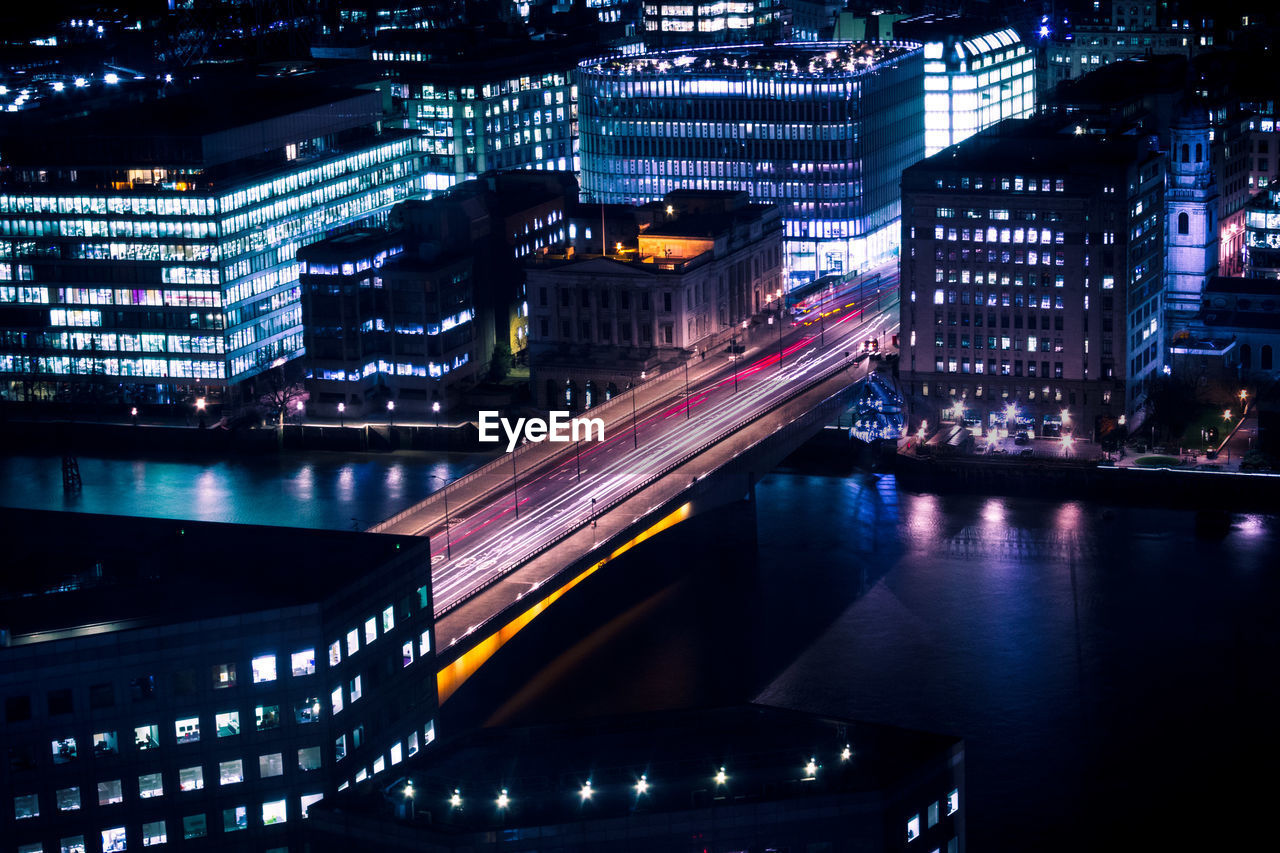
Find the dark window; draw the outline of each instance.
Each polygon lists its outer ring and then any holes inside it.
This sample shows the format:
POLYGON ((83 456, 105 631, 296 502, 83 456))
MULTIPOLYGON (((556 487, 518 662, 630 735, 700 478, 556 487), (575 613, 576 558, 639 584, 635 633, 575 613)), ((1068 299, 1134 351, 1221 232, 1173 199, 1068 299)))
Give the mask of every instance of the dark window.
POLYGON ((1181 151, 1181 159, 1184 163, 1189 161, 1189 146, 1183 143, 1181 151))
POLYGON ((91 709, 99 709, 113 707, 115 703, 114 698, 114 691, 113 684, 111 682, 91 685, 89 689, 89 704, 91 709))
POLYGON ((590 307, 590 291, 585 288, 580 291, 580 299, 582 307, 590 307))
POLYGON ((1240 353, 1240 366, 1246 370, 1251 369, 1252 365, 1251 346, 1247 344, 1241 346, 1240 353))
POLYGON ((569 307, 570 303, 570 294, 568 289, 560 289, 560 303, 561 307, 569 307))
POLYGON ((131 698, 135 700, 142 700, 154 698, 156 687, 156 678, 152 675, 145 675, 131 680, 130 687, 131 698))
POLYGON ((1260 368, 1263 370, 1271 370, 1273 367, 1273 350, 1271 345, 1264 345, 1261 350, 1260 361, 1260 368))
POLYGON ((544 307, 548 305, 548 293, 546 287, 539 287, 539 304, 544 307))
POLYGON ((1184 235, 1189 234, 1189 215, 1185 212, 1180 212, 1178 215, 1178 233, 1184 235))
POLYGON ((1202 151, 1202 144, 1197 143, 1195 148, 1196 162, 1200 162, 1203 158, 1202 151))
POLYGON ((48 704, 50 716, 65 714, 70 714, 73 710, 72 690, 68 689, 53 690, 48 692, 48 704))
POLYGON ((5 714, 7 722, 17 722, 31 719, 31 704, 29 695, 7 697, 5 701, 5 714))
POLYGON ((669 292, 663 292, 663 309, 666 313, 672 311, 672 294, 669 292))
POLYGON ((189 696, 194 694, 197 690, 196 681, 196 675, 194 669, 184 669, 175 673, 174 678, 174 693, 178 696, 189 696))

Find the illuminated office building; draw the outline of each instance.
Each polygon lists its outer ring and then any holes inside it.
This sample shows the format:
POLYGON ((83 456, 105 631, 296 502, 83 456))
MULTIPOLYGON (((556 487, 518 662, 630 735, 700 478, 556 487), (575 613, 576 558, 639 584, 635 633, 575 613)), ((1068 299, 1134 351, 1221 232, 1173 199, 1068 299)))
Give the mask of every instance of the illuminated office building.
POLYGON ((381 130, 381 96, 376 92, 257 82, 252 94, 205 90, 30 129, 4 142, 8 171, 0 187, 0 376, 11 399, 39 399, 89 388, 111 400, 173 402, 225 389, 298 355, 303 346, 295 254, 299 248, 339 229, 384 216, 393 204, 420 190, 418 142, 411 134, 381 130))
POLYGON ((1280 278, 1280 190, 1269 190, 1258 195, 1244 207, 1245 276, 1252 278, 1280 278))
POLYGON ((903 249, 901 265, 901 378, 912 401, 912 428, 949 419, 981 430, 1022 429, 1041 435, 1063 430, 1090 438, 1098 416, 1134 415, 1145 403, 1149 382, 1165 364, 1167 341, 1164 295, 1165 158, 1145 136, 1076 134, 1051 118, 1012 121, 972 137, 908 169, 903 176, 903 249))
POLYGON ((575 171, 578 167, 577 91, 570 79, 570 68, 598 47, 547 41, 488 39, 484 44, 460 51, 446 36, 404 32, 387 32, 374 44, 373 59, 402 101, 406 126, 421 137, 425 188, 434 194, 493 169, 520 169, 575 171))
POLYGON ((656 200, 675 189, 746 190, 754 201, 783 207, 785 263, 790 287, 828 273, 850 273, 895 256, 899 241, 899 181, 903 169, 920 159, 924 151, 922 48, 912 43, 795 43, 781 45, 702 48, 584 62, 576 70, 581 99, 582 181, 584 196, 594 202, 635 204, 656 200))
POLYGON ((0 835, 5 853, 131 851, 159 845, 236 852, 303 851, 302 830, 314 803, 368 778, 376 785, 434 742, 437 701, 428 546, 425 539, 371 534, 7 509, 2 524, 11 559, 25 570, 5 577, 0 598, 0 679, 6 749, 0 769, 0 835))
POLYGON ((942 16, 924 16, 894 23, 895 36, 924 44, 924 64, 925 150, 929 156, 1005 119, 1030 117, 1034 113, 1036 80, 1033 55, 1022 42, 1016 31, 1007 27, 976 26, 955 15, 942 16))
POLYGON ((775 39, 782 35, 786 12, 780 0, 643 0, 645 40, 650 47, 753 41, 775 39))

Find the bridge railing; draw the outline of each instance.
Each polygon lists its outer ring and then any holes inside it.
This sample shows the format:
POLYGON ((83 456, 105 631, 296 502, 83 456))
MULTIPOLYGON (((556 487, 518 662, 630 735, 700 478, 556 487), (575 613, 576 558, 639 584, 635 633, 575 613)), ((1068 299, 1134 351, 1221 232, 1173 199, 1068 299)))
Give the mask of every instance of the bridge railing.
MULTIPOLYGON (((720 430, 703 442, 639 482, 625 493, 608 500, 587 513, 578 523, 566 527, 531 552, 508 564, 462 596, 435 611, 436 620, 504 578, 519 566, 537 558, 569 537, 585 528, 593 518, 611 510, 667 476, 673 471, 745 427, 747 422, 735 422, 720 430)), ((735 459, 753 450, 785 429, 793 431, 811 428, 814 423, 820 423, 843 404, 850 387, 861 384, 860 380, 825 398, 805 413, 744 448, 735 455, 735 459)), ((837 364, 794 389, 751 418, 755 420, 778 410, 799 396, 824 383, 841 372, 852 367, 852 362, 846 361, 837 364)), ((470 628, 469 632, 488 622, 487 619, 470 628)))
MULTIPOLYGON (((493 494, 509 487, 512 455, 521 473, 525 474, 567 457, 574 452, 573 443, 529 442, 525 441, 507 453, 452 481, 412 506, 368 528, 367 532, 385 532, 403 520, 443 504, 446 489, 450 498, 469 488, 476 493, 463 497, 463 502, 451 508, 457 514, 466 507, 484 500, 493 494), (494 482, 476 492, 474 486, 487 478, 494 482)), ((622 406, 623 402, 630 403, 634 397, 636 415, 668 397, 670 383, 684 377, 680 371, 666 371, 646 380, 641 384, 613 396, 608 400, 581 413, 575 417, 613 419, 604 421, 606 432, 625 425, 630 416, 630 406, 622 406)))

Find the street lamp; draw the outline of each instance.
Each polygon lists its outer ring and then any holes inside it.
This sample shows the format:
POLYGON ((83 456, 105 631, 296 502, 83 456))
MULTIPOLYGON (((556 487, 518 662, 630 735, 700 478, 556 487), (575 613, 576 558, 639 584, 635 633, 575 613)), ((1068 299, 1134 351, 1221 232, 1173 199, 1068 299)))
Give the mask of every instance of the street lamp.
POLYGON ((346 407, 344 402, 339 402, 337 405, 337 410, 339 414, 340 418, 340 427, 343 427, 345 424, 345 411, 346 407))
POLYGON ((1223 414, 1224 421, 1229 421, 1232 416, 1232 410, 1226 409, 1223 414))
POLYGON ((518 521, 519 513, 518 486, 517 477, 517 470, 514 449, 509 454, 512 460, 513 476, 513 496, 515 517, 518 521))
POLYGON ((686 391, 686 421, 691 417, 691 403, 688 368, 688 359, 686 358, 684 362, 685 389, 686 391))
POLYGON ((633 448, 638 450, 638 427, 636 405, 636 399, 637 393, 635 389, 634 383, 629 382, 627 388, 630 393, 633 413, 633 448))
POLYGON ((451 543, 450 520, 447 498, 447 493, 450 483, 443 476, 436 474, 428 474, 428 478, 439 480, 442 484, 441 494, 444 505, 445 513, 446 553, 447 559, 451 559, 451 543))
POLYGON ((436 418, 436 427, 440 428, 440 419, 441 403, 437 400, 432 402, 432 410, 436 418))
POLYGON ((200 412, 204 412, 206 408, 206 400, 204 397, 196 398, 195 405, 196 409, 200 412))
POLYGON ((395 402, 392 400, 388 400, 386 406, 388 413, 390 426, 394 426, 394 418, 395 402))

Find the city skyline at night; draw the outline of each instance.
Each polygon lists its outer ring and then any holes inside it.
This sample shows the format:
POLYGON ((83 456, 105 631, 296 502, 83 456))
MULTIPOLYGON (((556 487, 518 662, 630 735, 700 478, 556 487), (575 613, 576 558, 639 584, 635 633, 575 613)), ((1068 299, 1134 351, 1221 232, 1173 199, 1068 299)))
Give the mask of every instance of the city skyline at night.
POLYGON ((1211 848, 1270 812, 1280 540, 1280 70, 1280 13, 1254 0, 944 0, 486 0, 61 0, 0 10, 0 520, 0 853, 113 853, 153 847, 197 851, 868 851, 938 853, 1211 848))

